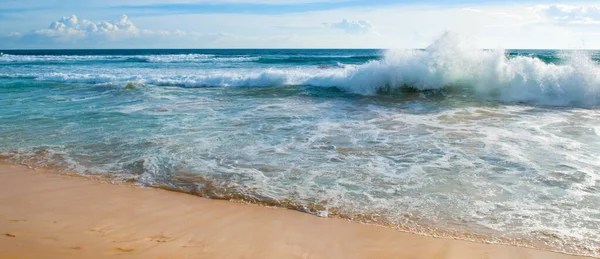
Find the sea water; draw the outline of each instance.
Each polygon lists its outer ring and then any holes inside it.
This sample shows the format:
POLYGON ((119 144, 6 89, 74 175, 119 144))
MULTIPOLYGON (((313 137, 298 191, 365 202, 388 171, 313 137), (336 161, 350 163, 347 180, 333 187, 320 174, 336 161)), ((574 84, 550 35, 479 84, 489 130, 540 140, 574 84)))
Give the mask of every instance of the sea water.
POLYGON ((291 208, 323 216, 334 216, 383 225, 421 234, 512 244, 598 257, 600 250, 600 53, 589 51, 519 50, 482 50, 448 34, 424 49, 408 50, 5 50, 0 59, 0 161, 73 173, 105 177, 112 180, 187 192, 205 197, 238 200, 291 208))

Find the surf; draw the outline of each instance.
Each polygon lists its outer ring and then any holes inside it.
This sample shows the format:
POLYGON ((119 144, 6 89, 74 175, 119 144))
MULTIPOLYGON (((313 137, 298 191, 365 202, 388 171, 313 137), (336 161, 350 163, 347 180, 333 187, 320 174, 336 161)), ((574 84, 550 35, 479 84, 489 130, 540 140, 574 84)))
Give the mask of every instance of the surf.
POLYGON ((56 71, 45 73, 31 71, 27 73, 10 73, 0 70, 0 78, 32 77, 39 81, 93 84, 111 84, 122 87, 130 83, 164 86, 199 87, 271 87, 294 86, 333 87, 350 93, 362 95, 382 95, 397 94, 405 90, 450 92, 467 95, 477 100, 491 100, 506 103, 524 103, 538 105, 586 107, 599 106, 600 78, 600 66, 589 53, 582 51, 558 51, 551 55, 517 54, 503 49, 487 50, 478 49, 471 41, 448 32, 424 49, 410 50, 383 50, 381 56, 359 55, 355 56, 325 55, 308 57, 293 55, 274 57, 255 55, 226 57, 204 54, 190 54, 138 56, 44 56, 26 56, 4 55, 0 61, 8 62, 31 61, 113 60, 132 61, 152 64, 161 63, 174 63, 186 68, 160 71, 141 65, 133 68, 119 69, 118 73, 91 71, 56 71), (194 62, 208 62, 207 67, 186 67, 194 62), (214 68, 213 63, 225 64, 223 68, 214 68), (363 60, 357 64, 349 60, 363 60), (240 62, 246 65, 232 65, 240 62))

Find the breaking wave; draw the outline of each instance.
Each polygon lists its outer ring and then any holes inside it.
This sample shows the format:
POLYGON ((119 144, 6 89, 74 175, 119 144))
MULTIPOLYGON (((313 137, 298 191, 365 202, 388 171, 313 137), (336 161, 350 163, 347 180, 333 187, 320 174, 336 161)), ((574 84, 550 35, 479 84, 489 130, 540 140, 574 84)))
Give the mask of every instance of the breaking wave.
MULTIPOLYGON (((481 50, 454 34, 446 34, 424 50, 387 50, 381 59, 375 58, 357 65, 347 64, 277 67, 254 67, 247 69, 207 69, 161 72, 155 70, 130 73, 119 71, 100 73, 61 72, 24 74, 0 74, 4 78, 18 77, 33 78, 40 81, 55 81, 68 83, 111 84, 124 86, 130 83, 136 83, 163 86, 167 85, 187 87, 258 87, 301 86, 335 87, 351 93, 365 95, 387 94, 404 90, 454 92, 468 95, 478 99, 560 106, 578 106, 593 107, 598 106, 600 87, 600 65, 585 52, 570 51, 556 54, 550 63, 535 56, 513 55, 502 49, 492 50, 481 50)), ((201 59, 220 60, 210 55, 185 55, 142 56, 129 58, 142 59, 146 62, 184 62, 201 59)), ((265 62, 269 59, 255 57, 220 58, 222 62, 248 61, 265 62)), ((72 57, 72 59, 89 57, 72 57)))

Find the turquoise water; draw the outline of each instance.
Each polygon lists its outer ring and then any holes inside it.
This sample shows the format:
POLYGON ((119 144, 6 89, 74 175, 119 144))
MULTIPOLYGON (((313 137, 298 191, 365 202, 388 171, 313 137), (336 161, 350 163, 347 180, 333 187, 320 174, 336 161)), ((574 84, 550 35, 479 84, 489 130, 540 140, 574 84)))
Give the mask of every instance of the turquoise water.
POLYGON ((321 216, 333 215, 394 226, 407 231, 525 245, 597 257, 600 246, 600 134, 598 102, 600 86, 600 69, 594 52, 476 50, 467 48, 452 39, 441 39, 425 50, 92 50, 6 51, 0 58, 0 161, 91 175, 150 186, 180 190, 211 198, 238 199, 294 208, 321 216))

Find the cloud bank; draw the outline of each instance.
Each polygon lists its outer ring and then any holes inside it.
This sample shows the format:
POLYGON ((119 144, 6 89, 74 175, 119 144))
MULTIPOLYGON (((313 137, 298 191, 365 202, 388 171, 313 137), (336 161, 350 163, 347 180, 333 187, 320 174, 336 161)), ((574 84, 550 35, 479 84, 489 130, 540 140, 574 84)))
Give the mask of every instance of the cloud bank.
POLYGON ((129 19, 127 15, 122 15, 118 20, 94 22, 84 19, 80 19, 75 14, 50 23, 49 28, 35 30, 25 33, 12 32, 6 40, 12 41, 26 47, 40 44, 49 45, 56 45, 60 47, 72 47, 70 46, 83 47, 97 46, 100 44, 107 44, 108 47, 116 46, 120 43, 132 42, 134 40, 151 40, 157 43, 162 43, 181 39, 194 40, 200 38, 213 39, 223 35, 218 33, 210 34, 203 34, 195 32, 187 32, 179 30, 171 31, 157 31, 140 29, 129 19))
POLYGON ((353 21, 345 19, 341 20, 343 21, 332 23, 322 23, 327 27, 338 29, 340 29, 347 33, 352 34, 361 34, 374 33, 375 31, 372 25, 365 21, 359 20, 361 21, 353 21))
POLYGON ((55 40, 63 42, 76 41, 88 38, 96 38, 100 37, 115 40, 139 36, 142 34, 147 33, 146 31, 141 31, 130 21, 126 15, 121 16, 120 19, 113 21, 104 21, 95 23, 85 19, 78 19, 74 14, 69 17, 64 17, 57 21, 53 21, 47 29, 35 30, 24 34, 18 33, 13 33, 13 37, 18 37, 30 39, 38 38, 40 40, 55 40))
POLYGON ((212 48, 217 47, 230 48, 261 47, 268 43, 278 47, 285 47, 291 41, 298 39, 298 35, 292 33, 280 34, 273 34, 265 36, 253 35, 241 35, 224 32, 201 32, 177 30, 151 30, 138 28, 126 15, 122 15, 118 20, 96 22, 78 18, 75 14, 52 22, 47 28, 34 30, 24 33, 14 32, 7 36, 0 38, 0 48, 26 49, 31 48, 58 48, 62 49, 71 48, 156 48, 212 48))
POLYGON ((579 24, 600 24, 600 6, 574 6, 570 5, 554 4, 556 5, 543 6, 543 5, 535 7, 536 11, 540 13, 548 19, 556 23, 561 24, 570 24, 574 25, 579 24))

